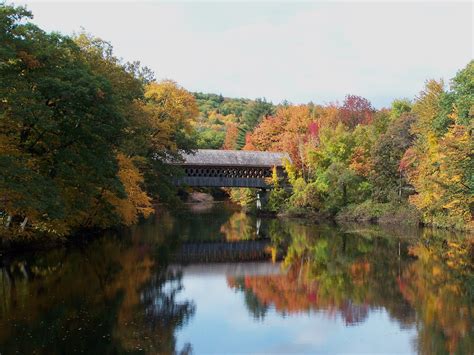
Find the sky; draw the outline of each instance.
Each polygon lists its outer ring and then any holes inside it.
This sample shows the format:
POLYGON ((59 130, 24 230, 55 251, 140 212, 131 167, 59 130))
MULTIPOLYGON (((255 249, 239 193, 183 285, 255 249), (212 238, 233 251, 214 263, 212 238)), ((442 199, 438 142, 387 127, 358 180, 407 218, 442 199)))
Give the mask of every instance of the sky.
POLYGON ((221 94, 227 97, 265 98, 275 103, 285 100, 296 104, 312 102, 321 104, 343 100, 348 93, 368 98, 377 108, 390 105, 394 98, 414 98, 422 89, 426 79, 443 79, 446 83, 474 57, 473 40, 473 2, 451 2, 430 1, 411 2, 305 1, 222 2, 184 1, 107 1, 101 2, 64 0, 55 2, 38 0, 12 2, 17 5, 24 4, 33 12, 35 23, 45 30, 71 34, 84 30, 111 43, 117 55, 127 61, 139 61, 153 70, 158 79, 172 79, 188 90, 221 94))

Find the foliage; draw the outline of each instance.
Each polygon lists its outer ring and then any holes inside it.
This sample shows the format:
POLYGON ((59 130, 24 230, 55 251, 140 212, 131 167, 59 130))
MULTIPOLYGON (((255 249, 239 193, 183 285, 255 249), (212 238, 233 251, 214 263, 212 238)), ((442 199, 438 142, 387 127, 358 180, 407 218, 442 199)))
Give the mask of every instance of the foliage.
POLYGON ((259 150, 280 151, 284 151, 289 154, 294 164, 300 169, 304 169, 304 152, 306 143, 311 139, 310 130, 314 136, 317 134, 318 126, 313 125, 313 115, 308 105, 300 105, 298 106, 281 106, 276 110, 275 115, 265 117, 262 121, 248 137, 248 144, 244 149, 248 146, 252 146, 259 150))
POLYGON ((420 218, 419 213, 414 206, 411 205, 406 202, 389 202, 383 203, 379 202, 375 202, 369 199, 359 204, 352 204, 345 207, 341 211, 337 216, 337 220, 343 222, 349 221, 366 222, 383 222, 384 224, 407 225, 418 225, 420 222, 420 218))
POLYGON ((1 5, 0 10, 1 37, 0 72, 2 79, 0 86, 0 234, 8 238, 48 235, 63 236, 84 228, 107 227, 119 224, 133 224, 140 215, 147 216, 152 212, 151 198, 164 197, 170 189, 169 178, 172 172, 164 164, 170 156, 178 157, 180 149, 193 148, 193 122, 198 114, 198 109, 193 95, 171 81, 154 82, 152 73, 138 63, 124 63, 113 55, 113 49, 107 42, 84 33, 72 38, 53 33, 48 34, 29 22, 32 14, 20 7, 1 5))
POLYGON ((342 106, 339 110, 338 114, 340 122, 341 122, 350 128, 355 128, 359 124, 368 124, 372 122, 374 109, 372 107, 371 103, 366 99, 362 97, 354 95, 347 95, 344 101, 342 106))
MULTIPOLYGON (((35 236, 39 232, 60 237, 83 228, 106 227, 121 224, 128 225, 151 213, 151 200, 170 202, 178 200, 170 179, 181 171, 168 165, 170 160, 180 160, 180 150, 189 151, 195 148, 264 150, 288 152, 292 162, 285 167, 292 192, 278 186, 268 196, 268 209, 277 212, 288 209, 336 214, 342 211, 355 211, 355 215, 373 215, 381 221, 380 203, 406 208, 407 200, 420 212, 423 223, 442 227, 473 228, 474 194, 473 162, 474 60, 452 78, 450 90, 445 90, 443 83, 431 80, 415 100, 395 99, 390 108, 375 110, 366 98, 348 94, 342 103, 294 105, 286 102, 276 106, 264 99, 236 99, 214 94, 190 93, 171 80, 156 82, 152 72, 138 62, 126 63, 114 56, 112 45, 83 32, 73 38, 43 31, 30 22, 32 14, 22 7, 0 5, 0 170, 0 235, 10 238, 35 236)), ((231 192, 231 198, 249 207, 256 197, 246 189, 231 192)))
POLYGON ((160 83, 152 82, 146 86, 144 95, 145 101, 144 110, 148 117, 147 125, 151 131, 151 148, 153 152, 166 150, 176 152, 179 147, 184 147, 192 145, 189 135, 192 133, 192 123, 198 115, 198 109, 194 97, 187 91, 172 81, 164 81, 160 83))
POLYGON ((443 83, 432 80, 428 81, 425 89, 415 100, 401 99, 394 100, 390 108, 375 110, 367 99, 353 95, 347 95, 342 105, 334 102, 324 106, 281 104, 273 115, 264 118, 246 138, 245 149, 288 152, 293 162, 286 170, 292 191, 288 199, 277 190, 271 200, 271 209, 275 211, 290 210, 317 212, 327 212, 333 215, 341 212, 345 217, 383 221, 400 220, 405 216, 407 223, 417 223, 420 212, 423 223, 444 227, 473 229, 474 189, 472 154, 474 144, 472 139, 474 96, 473 92, 474 62, 470 62, 452 81, 450 91, 445 91, 443 83), (407 204, 408 199, 416 207, 416 212, 407 204), (394 214, 394 218, 389 218, 389 212, 394 214))
POLYGON ((397 119, 404 114, 407 113, 411 112, 413 106, 410 100, 406 99, 397 99, 392 102, 390 113, 390 117, 392 120, 397 119))
POLYGON ((197 137, 197 146, 202 149, 242 149, 246 142, 246 137, 247 133, 252 131, 262 118, 272 113, 274 109, 274 105, 263 99, 252 100, 237 98, 229 98, 214 94, 194 93, 199 109, 200 114, 195 125, 197 137))
POLYGON ((370 177, 373 187, 373 198, 378 201, 382 202, 386 202, 390 200, 403 199, 411 192, 404 171, 403 166, 400 166, 400 162, 407 149, 413 144, 414 137, 410 129, 416 118, 413 114, 403 113, 402 115, 393 119, 390 123, 385 133, 379 136, 377 141, 372 148, 372 155, 373 169, 370 177))
POLYGON ((238 125, 234 123, 229 123, 227 126, 226 132, 223 145, 222 148, 226 150, 233 150, 237 149, 237 139, 239 130, 238 129, 238 125))
POLYGON ((220 149, 224 145, 224 141, 226 136, 225 132, 221 131, 215 131, 210 128, 203 128, 196 131, 197 135, 197 148, 202 149, 220 149))
POLYGON ((121 101, 120 93, 114 89, 106 76, 94 71, 85 60, 80 48, 69 38, 54 34, 48 35, 35 26, 24 22, 26 14, 9 6, 1 7, 1 23, 9 22, 5 40, 9 45, 9 51, 2 53, 1 82, 0 132, 1 142, 15 151, 17 164, 9 164, 13 156, 7 153, 8 149, 1 149, 2 176, 0 190, 4 213, 12 218, 11 230, 23 232, 28 221, 40 229, 51 230, 58 234, 65 234, 73 227, 89 224, 90 212, 100 205, 106 209, 107 204, 102 192, 107 189, 118 196, 123 195, 123 189, 117 175, 117 164, 113 153, 118 144, 125 122, 124 116, 120 109, 121 101), (32 195, 17 183, 21 181, 36 181, 28 186, 32 195), (36 196, 49 196, 34 203, 29 201, 36 196))
POLYGON ((281 182, 279 176, 278 176, 276 167, 273 167, 272 171, 271 184, 273 188, 272 189, 269 194, 269 197, 266 206, 263 207, 272 212, 279 212, 284 206, 289 196, 288 192, 281 186, 281 182))
POLYGON ((247 133, 250 133, 260 122, 264 118, 271 115, 274 111, 274 107, 272 103, 267 101, 259 98, 254 101, 249 102, 242 114, 242 119, 240 124, 238 128, 239 132, 236 140, 237 148, 239 149, 245 146, 247 133))
POLYGON ((153 213, 151 199, 142 188, 144 180, 143 176, 135 165, 132 159, 120 153, 117 158, 119 166, 118 176, 125 189, 126 197, 127 198, 119 199, 113 194, 110 195, 110 202, 116 209, 121 218, 122 222, 126 225, 131 225, 136 223, 139 216, 147 217, 153 213))
POLYGON ((238 204, 247 209, 250 209, 255 205, 256 195, 252 189, 246 188, 234 188, 230 190, 230 197, 231 201, 238 203, 238 204))
POLYGON ((416 139, 413 149, 407 153, 408 178, 415 188, 416 194, 410 197, 410 201, 422 212, 423 222, 442 227, 472 228, 472 217, 474 201, 473 190, 474 192, 473 174, 474 168, 472 160, 473 143, 472 136, 472 107, 469 112, 466 105, 472 104, 474 95, 471 90, 470 95, 465 90, 474 79, 474 68, 471 62, 464 70, 460 71, 453 81, 452 90, 448 93, 444 92, 442 83, 430 81, 416 102, 413 109, 419 118, 413 128, 416 139), (440 121, 445 121, 449 122, 443 130, 440 121), (446 96, 452 97, 445 101, 446 96))

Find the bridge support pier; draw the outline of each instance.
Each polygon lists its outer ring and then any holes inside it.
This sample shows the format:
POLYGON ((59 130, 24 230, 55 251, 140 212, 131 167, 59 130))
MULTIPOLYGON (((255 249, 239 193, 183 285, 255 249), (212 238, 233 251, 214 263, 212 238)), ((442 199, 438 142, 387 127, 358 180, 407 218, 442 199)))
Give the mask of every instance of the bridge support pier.
POLYGON ((267 205, 269 196, 268 189, 262 188, 261 188, 257 190, 256 195, 256 205, 257 211, 265 210, 267 205))

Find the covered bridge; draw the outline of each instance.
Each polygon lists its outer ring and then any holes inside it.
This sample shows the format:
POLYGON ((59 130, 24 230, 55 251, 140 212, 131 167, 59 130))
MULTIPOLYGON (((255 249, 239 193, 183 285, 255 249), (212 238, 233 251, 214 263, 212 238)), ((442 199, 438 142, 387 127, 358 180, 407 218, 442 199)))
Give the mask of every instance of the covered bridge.
POLYGON ((264 188, 271 188, 267 182, 272 175, 273 168, 275 167, 279 176, 284 177, 283 165, 285 160, 291 161, 288 153, 278 152, 244 151, 230 150, 209 150, 201 149, 189 154, 183 154, 184 161, 173 163, 180 166, 184 169, 185 176, 181 177, 175 179, 175 184, 179 186, 210 187, 241 187, 264 188))

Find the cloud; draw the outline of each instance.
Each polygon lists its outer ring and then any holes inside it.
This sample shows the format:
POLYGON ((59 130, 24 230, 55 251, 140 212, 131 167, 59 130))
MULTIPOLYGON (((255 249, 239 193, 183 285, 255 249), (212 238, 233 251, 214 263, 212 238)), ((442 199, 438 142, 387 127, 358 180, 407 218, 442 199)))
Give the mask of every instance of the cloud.
POLYGON ((66 3, 30 3, 39 25, 48 29, 69 33, 83 26, 86 30, 111 42, 119 55, 128 60, 139 60, 154 70, 159 78, 172 78, 190 90, 221 93, 226 96, 265 97, 276 102, 286 99, 295 103, 311 101, 322 102, 341 100, 347 92, 365 96, 378 106, 387 105, 395 97, 412 97, 420 91, 425 80, 431 78, 449 79, 473 57, 472 3, 360 3, 356 2, 295 4, 290 3, 236 4, 196 3, 66 3))

